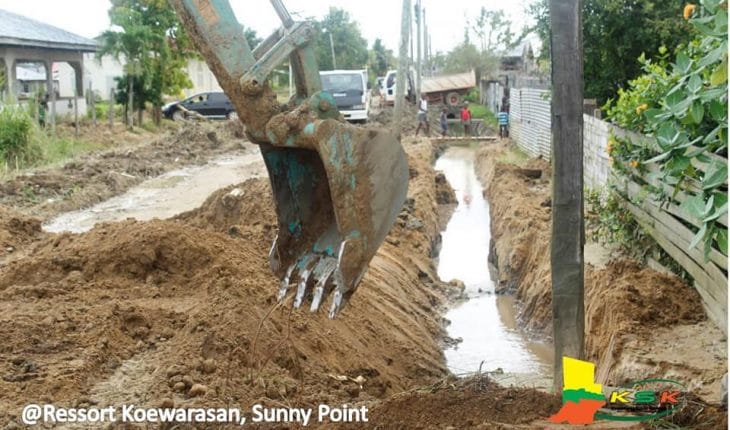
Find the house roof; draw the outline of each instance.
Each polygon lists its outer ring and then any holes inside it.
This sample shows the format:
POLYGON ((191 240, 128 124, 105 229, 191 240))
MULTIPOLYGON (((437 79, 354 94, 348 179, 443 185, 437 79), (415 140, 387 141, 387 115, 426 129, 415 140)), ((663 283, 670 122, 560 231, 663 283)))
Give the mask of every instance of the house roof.
POLYGON ((0 45, 5 45, 21 47, 35 47, 90 52, 97 51, 97 43, 93 40, 77 35, 53 26, 13 13, 0 9, 0 45))

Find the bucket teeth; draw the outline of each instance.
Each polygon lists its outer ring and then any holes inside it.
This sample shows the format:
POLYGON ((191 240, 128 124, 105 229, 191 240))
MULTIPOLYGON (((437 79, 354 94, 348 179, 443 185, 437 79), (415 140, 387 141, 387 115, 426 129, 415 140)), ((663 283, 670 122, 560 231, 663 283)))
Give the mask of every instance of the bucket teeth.
POLYGON ((323 257, 315 270, 315 278, 317 282, 314 291, 312 302, 310 308, 310 312, 316 312, 323 301, 326 297, 327 293, 325 289, 330 283, 330 277, 337 267, 337 262, 335 258, 329 257, 323 257))
POLYGON ((278 301, 282 301, 285 298, 290 287, 290 280, 293 273, 296 268, 296 264, 292 264, 288 269, 280 284, 279 291, 277 297, 278 301))
POLYGON ((296 294, 294 301, 294 307, 299 308, 304 300, 308 291, 311 287, 310 277, 313 271, 313 268, 316 268, 316 264, 318 264, 318 260, 310 255, 303 270, 300 273, 300 278, 296 294))

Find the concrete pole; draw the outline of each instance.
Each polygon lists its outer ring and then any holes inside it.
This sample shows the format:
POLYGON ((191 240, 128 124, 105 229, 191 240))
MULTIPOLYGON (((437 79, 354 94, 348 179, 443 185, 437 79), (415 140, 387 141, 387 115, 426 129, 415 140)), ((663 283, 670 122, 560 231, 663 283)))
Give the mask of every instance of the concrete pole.
POLYGON ((552 71, 552 138, 553 177, 552 210, 551 261, 553 325, 555 358, 554 371, 554 389, 559 392, 563 386, 562 357, 567 356, 579 359, 584 359, 584 248, 583 189, 583 70, 581 0, 550 0, 552 71))
POLYGON ((416 57, 416 92, 415 90, 417 103, 420 103, 421 97, 421 88, 422 66, 422 29, 421 6, 421 0, 416 0, 415 11, 417 41, 416 50, 417 48, 416 57))
POLYGON ((6 56, 5 60, 6 64, 6 74, 7 86, 8 90, 7 97, 11 102, 17 101, 17 97, 18 95, 16 90, 17 76, 17 66, 16 59, 11 56, 6 56))
POLYGON ((337 69, 337 65, 336 61, 334 45, 333 41, 333 37, 331 32, 332 31, 328 32, 329 36, 331 51, 333 66, 333 70, 335 70, 337 69))
POLYGON ((405 93, 408 70, 409 63, 408 58, 408 52, 411 18, 410 14, 411 10, 411 0, 403 0, 403 4, 401 22, 401 34, 399 54, 399 61, 396 80, 396 91, 393 121, 395 134, 400 137, 401 129, 401 123, 403 115, 405 100, 405 93))
POLYGON ((424 62, 423 68, 426 69, 425 76, 429 76, 428 71, 430 69, 429 64, 429 46, 430 42, 429 38, 426 17, 426 9, 422 7, 421 13, 421 17, 423 24, 422 23, 423 29, 423 38, 424 46, 423 50, 424 62))

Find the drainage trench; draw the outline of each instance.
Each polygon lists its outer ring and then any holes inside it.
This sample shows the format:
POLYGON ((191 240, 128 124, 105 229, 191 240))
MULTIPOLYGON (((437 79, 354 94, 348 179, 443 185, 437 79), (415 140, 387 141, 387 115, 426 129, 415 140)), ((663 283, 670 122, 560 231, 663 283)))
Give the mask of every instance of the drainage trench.
POLYGON ((549 388, 551 383, 552 350, 550 345, 529 340, 519 329, 516 319, 516 305, 512 296, 495 294, 495 286, 491 276, 488 261, 491 235, 489 205, 483 196, 482 187, 475 170, 475 149, 464 147, 450 147, 436 162, 436 169, 442 171, 456 193, 458 204, 442 235, 442 244, 438 259, 438 277, 445 282, 457 279, 464 283, 467 300, 456 305, 444 316, 451 322, 447 329, 450 338, 462 340, 444 352, 449 370, 456 375, 478 372, 489 372, 504 383, 524 386, 549 388))

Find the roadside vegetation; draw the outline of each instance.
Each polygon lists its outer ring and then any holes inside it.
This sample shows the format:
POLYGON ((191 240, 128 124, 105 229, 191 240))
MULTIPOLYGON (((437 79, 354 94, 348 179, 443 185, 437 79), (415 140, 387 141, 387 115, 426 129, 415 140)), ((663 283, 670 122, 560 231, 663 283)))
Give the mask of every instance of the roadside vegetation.
POLYGON ((684 17, 692 27, 694 37, 689 43, 679 46, 674 54, 674 62, 670 64, 666 47, 660 47, 658 60, 652 61, 642 55, 639 60, 644 73, 630 82, 627 90, 619 90, 618 99, 607 103, 608 118, 619 126, 656 139, 656 145, 615 137, 610 141, 608 150, 615 170, 625 175, 657 174, 663 182, 673 187, 673 193, 668 193, 662 188, 647 186, 646 191, 662 201, 670 201, 679 191, 693 195, 684 201, 682 208, 702 223, 690 247, 701 244, 706 256, 714 246, 727 256, 727 229, 718 220, 727 214, 727 203, 728 89, 727 78, 728 68, 727 3, 716 0, 703 0, 699 6, 689 5, 685 8, 684 17), (660 171, 652 174, 648 169, 658 165, 660 171))
MULTIPOLYGON (((16 173, 25 169, 57 164, 67 161, 85 153, 114 147, 125 142, 132 143, 145 139, 151 134, 156 134, 180 126, 166 119, 158 126, 151 120, 143 122, 141 126, 130 130, 119 130, 120 124, 119 119, 121 114, 116 116, 114 128, 108 129, 107 120, 108 104, 97 104, 97 127, 92 126, 90 111, 80 122, 80 135, 76 137, 73 123, 59 116, 55 134, 51 132, 49 124, 44 128, 37 123, 35 117, 29 111, 31 107, 24 105, 0 104, 0 180, 6 179, 16 173)), ((121 112, 116 106, 115 110, 121 112)))

